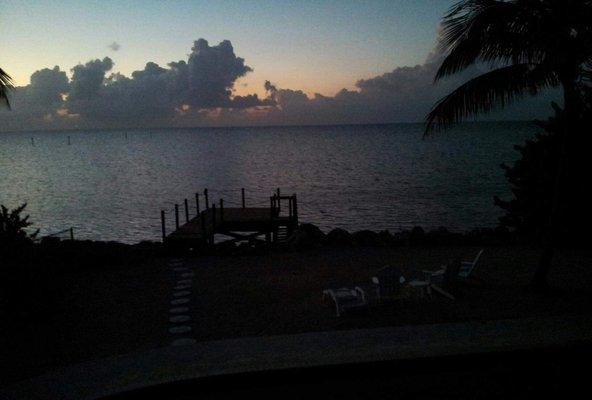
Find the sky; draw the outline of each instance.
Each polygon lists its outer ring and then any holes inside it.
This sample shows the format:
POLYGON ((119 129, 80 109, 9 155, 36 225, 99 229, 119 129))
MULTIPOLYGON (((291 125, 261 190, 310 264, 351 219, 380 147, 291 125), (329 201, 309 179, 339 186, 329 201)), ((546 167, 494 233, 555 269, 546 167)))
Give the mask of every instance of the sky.
POLYGON ((113 71, 128 74, 150 61, 162 64, 185 57, 193 40, 204 38, 213 43, 228 39, 255 71, 241 81, 259 89, 266 79, 280 86, 300 89, 308 93, 318 92, 327 95, 333 95, 342 88, 352 88, 358 79, 371 77, 397 67, 421 63, 433 46, 439 19, 452 2, 443 0, 337 1, 102 1, 30 1, 3 1, 0 30, 3 40, 0 62, 12 75, 18 85, 28 84, 30 75, 37 69, 59 65, 66 69, 94 58, 111 57, 115 63, 113 71), (107 46, 114 42, 121 46, 116 52, 107 46))
POLYGON ((438 59, 433 55, 440 19, 454 2, 449 0, 327 1, 109 1, 0 1, 0 34, 3 39, 0 66, 12 76, 18 89, 14 95, 12 115, 0 114, 5 123, 0 128, 60 126, 97 127, 135 126, 148 114, 160 113, 151 125, 347 123, 389 122, 418 120, 436 93, 429 88, 438 59), (133 100, 149 93, 148 85, 159 89, 169 100, 133 100), (404 102, 409 94, 422 94, 412 111, 404 102), (32 84, 31 77, 36 71, 58 67, 60 72, 47 70, 32 84), (174 71, 168 65, 182 60, 190 64, 174 71), (97 79, 104 84, 99 87, 82 87, 97 79), (106 80, 118 73, 131 80, 106 80), (147 71, 148 62, 159 65, 147 71), (69 86, 78 88, 75 96, 64 96, 75 92, 69 86), (108 95, 115 105, 106 106, 108 95), (57 101, 56 90, 63 94, 57 101), (72 75, 78 67, 78 78, 72 75), (118 118, 108 116, 118 112, 118 118))

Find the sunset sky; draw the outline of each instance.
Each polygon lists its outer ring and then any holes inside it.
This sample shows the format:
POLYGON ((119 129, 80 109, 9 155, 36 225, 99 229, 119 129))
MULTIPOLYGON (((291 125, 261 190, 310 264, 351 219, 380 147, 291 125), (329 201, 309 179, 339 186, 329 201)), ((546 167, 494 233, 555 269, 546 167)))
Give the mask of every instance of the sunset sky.
MULTIPOLYGON (((468 80, 484 72, 488 66, 475 65, 447 80, 434 85, 434 76, 444 56, 436 47, 440 21, 454 0, 329 1, 53 1, 2 1, 0 31, 3 39, 0 66, 13 76, 17 89, 11 93, 12 110, 0 110, 0 131, 31 130, 268 125, 365 124, 421 121, 438 100, 468 80)), ((549 97, 539 96, 500 114, 493 113, 482 118, 505 119, 530 119, 548 115, 549 97)))
POLYGON ((6 1, 2 3, 0 31, 3 41, 0 65, 12 74, 17 85, 28 85, 30 75, 36 70, 57 65, 68 72, 75 65, 93 59, 108 56, 115 62, 113 71, 128 75, 151 60, 164 67, 168 62, 185 58, 193 41, 202 37, 214 44, 226 39, 231 41, 238 56, 255 70, 237 82, 237 91, 262 93, 263 81, 268 80, 279 86, 332 96, 342 88, 353 88, 356 81, 390 71, 396 67, 422 63, 434 45, 438 21, 452 2, 444 0, 328 1, 99 1, 6 1), (107 46, 114 42, 120 46, 117 52, 107 46))

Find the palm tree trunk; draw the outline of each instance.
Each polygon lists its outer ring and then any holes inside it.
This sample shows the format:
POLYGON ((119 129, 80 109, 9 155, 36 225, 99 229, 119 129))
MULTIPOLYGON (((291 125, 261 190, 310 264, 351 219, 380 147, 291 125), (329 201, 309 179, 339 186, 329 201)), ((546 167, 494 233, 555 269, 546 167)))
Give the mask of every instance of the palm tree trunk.
POLYGON ((577 117, 576 107, 577 103, 577 94, 576 85, 573 79, 562 79, 562 83, 564 90, 564 116, 563 129, 560 140, 561 144, 555 176, 552 201, 547 227, 543 233, 542 242, 543 249, 540 257, 538 266, 533 278, 533 285, 536 290, 546 291, 548 288, 548 276, 556 250, 558 239, 558 232, 561 221, 562 201, 565 196, 564 189, 564 184, 570 139, 572 134, 572 125, 577 117))

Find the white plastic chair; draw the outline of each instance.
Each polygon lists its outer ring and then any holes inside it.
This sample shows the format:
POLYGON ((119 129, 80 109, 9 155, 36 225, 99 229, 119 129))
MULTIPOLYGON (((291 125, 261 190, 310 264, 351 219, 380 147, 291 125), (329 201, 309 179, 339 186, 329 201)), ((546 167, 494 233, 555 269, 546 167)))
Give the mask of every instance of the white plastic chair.
POLYGON ((346 311, 350 309, 365 307, 367 304, 366 295, 363 289, 357 286, 353 289, 348 288, 332 289, 327 289, 323 291, 323 299, 330 297, 334 303, 336 308, 336 316, 339 317, 346 311))
POLYGON ((451 270, 447 272, 447 266, 443 265, 440 269, 433 271, 423 270, 424 278, 429 284, 429 289, 428 293, 431 294, 431 290, 435 291, 448 298, 454 300, 454 296, 443 288, 438 284, 458 278, 467 279, 475 268, 484 250, 485 249, 481 249, 473 261, 462 261, 457 272, 451 270))
MULTIPOLYGON (((485 249, 481 249, 473 261, 462 261, 457 276, 460 278, 467 279, 475 268, 484 250, 485 249)), ((423 270, 422 272, 424 275, 425 279, 433 282, 437 282, 443 278, 446 271, 446 265, 442 265, 439 270, 423 270)))
POLYGON ((475 268, 484 250, 485 249, 481 249, 473 261, 466 261, 462 262, 459 271, 458 276, 465 279, 469 277, 472 272, 475 268))
POLYGON ((416 290, 419 290, 422 298, 426 294, 430 294, 429 282, 426 280, 415 280, 407 281, 406 279, 398 269, 394 267, 387 266, 377 272, 377 276, 372 277, 371 280, 375 289, 375 294, 377 299, 380 300, 402 289, 405 284, 416 290))

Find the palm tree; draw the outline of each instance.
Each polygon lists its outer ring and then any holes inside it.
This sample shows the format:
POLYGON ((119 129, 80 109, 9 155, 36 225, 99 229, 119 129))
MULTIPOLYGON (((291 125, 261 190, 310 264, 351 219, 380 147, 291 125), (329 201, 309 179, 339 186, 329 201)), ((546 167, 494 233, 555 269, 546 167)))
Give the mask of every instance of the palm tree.
MULTIPOLYGON (((447 54, 435 77, 436 81, 464 70, 473 64, 484 63, 490 66, 491 70, 465 83, 439 101, 427 116, 426 134, 453 124, 480 113, 487 113, 495 107, 502 107, 527 94, 534 95, 550 87, 560 87, 563 92, 563 106, 567 121, 575 121, 581 108, 581 88, 585 79, 589 78, 592 67, 592 0, 464 0, 456 3, 443 18, 440 49, 447 54)), ((562 144, 547 232, 543 239, 544 249, 533 283, 538 287, 546 286, 546 278, 553 255, 553 238, 558 219, 562 178, 568 145, 575 131, 566 125, 562 134, 562 144)))
POLYGON ((12 82, 12 78, 0 67, 0 103, 2 103, 10 109, 10 104, 8 98, 8 91, 13 88, 12 82))

